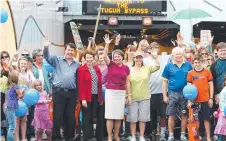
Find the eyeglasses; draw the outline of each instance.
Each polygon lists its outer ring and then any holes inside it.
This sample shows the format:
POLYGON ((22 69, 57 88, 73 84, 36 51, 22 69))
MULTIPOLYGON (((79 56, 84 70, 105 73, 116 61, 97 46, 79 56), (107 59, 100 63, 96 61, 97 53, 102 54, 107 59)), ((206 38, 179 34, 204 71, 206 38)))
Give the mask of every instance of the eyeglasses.
POLYGON ((201 53, 201 55, 208 55, 208 53, 201 53))
POLYGON ((29 54, 22 54, 22 56, 29 56, 29 54))
POLYGON ((5 59, 10 57, 9 56, 2 56, 1 59, 5 59))

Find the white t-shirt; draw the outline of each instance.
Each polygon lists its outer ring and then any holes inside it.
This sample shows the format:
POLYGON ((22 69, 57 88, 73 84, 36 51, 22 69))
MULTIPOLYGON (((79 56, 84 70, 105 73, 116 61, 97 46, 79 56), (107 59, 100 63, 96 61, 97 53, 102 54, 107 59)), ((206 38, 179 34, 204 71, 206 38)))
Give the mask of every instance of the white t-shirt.
POLYGON ((33 74, 32 72, 28 71, 24 73, 19 73, 18 80, 19 78, 19 80, 18 84, 22 86, 26 86, 29 87, 29 83, 31 83, 36 80, 36 79, 33 74))
MULTIPOLYGON (((155 94, 162 93, 162 74, 164 69, 166 65, 169 61, 170 57, 170 55, 160 55, 156 58, 159 59, 160 63, 160 69, 157 71, 151 74, 150 79, 150 94, 155 94)), ((155 62, 151 57, 147 57, 143 59, 144 65, 152 66, 155 65, 155 62)))
POLYGON ((38 69, 39 73, 39 80, 41 80, 43 88, 44 86, 44 77, 42 69, 38 69))

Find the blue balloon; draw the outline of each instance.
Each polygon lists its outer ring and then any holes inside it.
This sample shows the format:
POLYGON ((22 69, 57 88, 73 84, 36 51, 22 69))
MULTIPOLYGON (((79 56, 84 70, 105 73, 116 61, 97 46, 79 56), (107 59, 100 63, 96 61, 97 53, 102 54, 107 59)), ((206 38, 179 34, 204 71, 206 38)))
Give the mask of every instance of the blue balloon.
POLYGON ((105 93, 106 87, 104 86, 102 86, 102 94, 104 101, 105 99, 105 93))
POLYGON ((226 105, 224 108, 224 115, 226 115, 226 105))
POLYGON ((27 106, 23 101, 19 100, 18 102, 19 108, 15 110, 15 114, 17 117, 21 117, 26 115, 28 111, 28 107, 27 106))
POLYGON ((185 86, 183 90, 183 94, 185 98, 192 101, 193 99, 194 101, 197 96, 198 92, 197 88, 193 85, 191 84, 189 84, 185 86))
POLYGON ((8 12, 3 8, 1 8, 0 12, 1 20, 0 18, 0 23, 5 23, 8 19, 8 12))
POLYGON ((51 73, 54 71, 54 67, 53 67, 49 64, 48 63, 44 63, 44 66, 47 71, 51 73))
POLYGON ((27 105, 27 106, 31 106, 36 104, 38 101, 40 97, 40 96, 39 92, 35 89, 29 89, 25 91, 24 96, 24 103, 28 104, 27 105))

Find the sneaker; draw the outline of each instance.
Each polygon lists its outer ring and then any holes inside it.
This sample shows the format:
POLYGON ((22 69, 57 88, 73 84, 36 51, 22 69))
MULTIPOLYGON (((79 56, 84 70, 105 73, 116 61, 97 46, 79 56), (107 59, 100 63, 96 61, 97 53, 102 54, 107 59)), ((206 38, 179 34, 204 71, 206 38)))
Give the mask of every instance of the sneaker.
POLYGON ((156 140, 156 136, 155 132, 152 132, 149 136, 149 138, 152 138, 150 139, 155 141, 156 140))
POLYGON ((46 136, 45 131, 42 135, 42 139, 45 140, 47 139, 47 134, 46 136))
POLYGON ((185 137, 184 135, 180 137, 180 140, 183 141, 188 141, 186 137, 186 135, 185 137))
POLYGON ((130 141, 136 141, 136 137, 132 137, 131 136, 130 141))
POLYGON ((132 137, 130 136, 126 137, 125 136, 125 141, 130 141, 132 137))
POLYGON ((174 141, 174 137, 169 136, 167 141, 174 141))
POLYGON ((144 137, 142 136, 140 136, 139 139, 139 141, 146 141, 144 137))
POLYGON ((160 136, 160 141, 166 141, 166 140, 165 136, 160 136))
POLYGON ((36 138, 34 137, 32 137, 31 136, 30 141, 36 141, 36 138))

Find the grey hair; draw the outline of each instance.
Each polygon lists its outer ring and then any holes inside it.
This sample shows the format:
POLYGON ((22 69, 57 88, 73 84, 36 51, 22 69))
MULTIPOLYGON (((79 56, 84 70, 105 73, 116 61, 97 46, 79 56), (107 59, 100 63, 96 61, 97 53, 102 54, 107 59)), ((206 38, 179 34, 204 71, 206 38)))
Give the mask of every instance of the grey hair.
POLYGON ((180 53, 184 54, 184 50, 180 47, 175 47, 176 48, 173 48, 172 53, 173 57, 176 53, 180 53))
POLYGON ((32 58, 35 59, 35 57, 39 55, 39 54, 44 52, 43 51, 42 49, 36 49, 34 50, 33 50, 32 54, 32 58))

